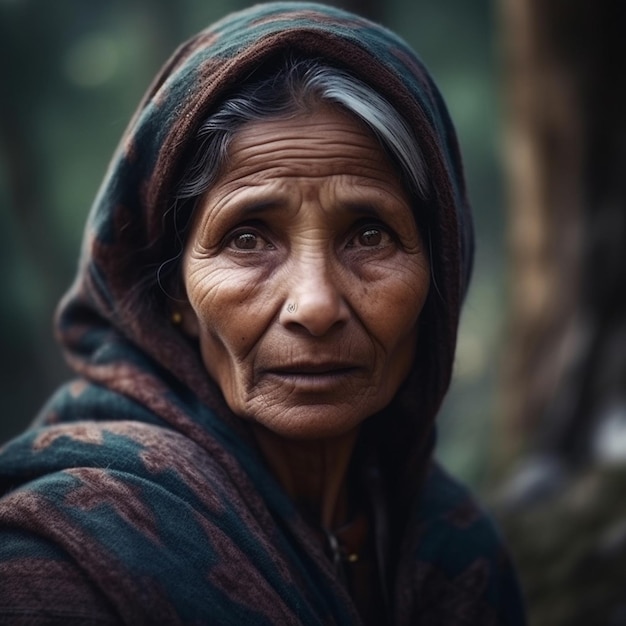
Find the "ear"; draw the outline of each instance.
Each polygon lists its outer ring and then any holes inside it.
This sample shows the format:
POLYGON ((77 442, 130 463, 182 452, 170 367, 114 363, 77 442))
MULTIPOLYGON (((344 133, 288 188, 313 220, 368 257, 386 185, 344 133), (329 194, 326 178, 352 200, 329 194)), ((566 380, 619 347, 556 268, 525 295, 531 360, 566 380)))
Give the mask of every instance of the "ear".
POLYGON ((199 327, 198 318, 196 313, 188 301, 181 304, 180 312, 182 317, 181 326, 182 331, 191 338, 197 339, 199 336, 199 327))
POLYGON ((176 318, 175 322, 180 328, 184 334, 191 338, 196 339, 199 337, 199 328, 198 318, 195 312, 187 300, 175 302, 177 303, 172 308, 172 319, 176 318))

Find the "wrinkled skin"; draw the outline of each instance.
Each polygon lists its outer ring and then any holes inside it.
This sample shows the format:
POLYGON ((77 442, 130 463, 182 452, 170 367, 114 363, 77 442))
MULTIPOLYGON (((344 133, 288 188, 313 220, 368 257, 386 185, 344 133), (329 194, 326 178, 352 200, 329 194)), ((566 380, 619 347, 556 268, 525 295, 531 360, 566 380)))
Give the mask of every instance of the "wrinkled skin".
POLYGON ((183 278, 189 304, 183 309, 183 331, 198 341, 207 372, 217 381, 232 411, 285 438, 321 439, 350 433, 366 418, 388 405, 411 368, 418 336, 418 321, 429 287, 429 262, 410 207, 409 198, 383 151, 368 130, 346 113, 325 105, 306 115, 247 124, 237 133, 230 149, 228 167, 202 200, 183 257, 183 278))

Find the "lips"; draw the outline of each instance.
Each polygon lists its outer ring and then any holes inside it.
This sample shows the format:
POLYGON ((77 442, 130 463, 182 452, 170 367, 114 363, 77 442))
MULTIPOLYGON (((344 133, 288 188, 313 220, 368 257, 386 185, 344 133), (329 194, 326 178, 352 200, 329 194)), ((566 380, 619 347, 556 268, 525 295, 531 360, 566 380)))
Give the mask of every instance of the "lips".
POLYGON ((303 362, 295 364, 282 365, 266 369, 262 376, 268 382, 272 381, 280 386, 286 385, 290 392, 295 392, 314 395, 334 393, 345 389, 345 385, 356 380, 359 370, 364 369, 352 363, 331 361, 333 362, 303 362))
POLYGON ((352 363, 338 362, 332 362, 312 363, 304 362, 306 363, 291 364, 287 366, 280 366, 267 368, 268 372, 281 375, 310 375, 308 376, 335 374, 347 372, 357 369, 357 365, 352 363))

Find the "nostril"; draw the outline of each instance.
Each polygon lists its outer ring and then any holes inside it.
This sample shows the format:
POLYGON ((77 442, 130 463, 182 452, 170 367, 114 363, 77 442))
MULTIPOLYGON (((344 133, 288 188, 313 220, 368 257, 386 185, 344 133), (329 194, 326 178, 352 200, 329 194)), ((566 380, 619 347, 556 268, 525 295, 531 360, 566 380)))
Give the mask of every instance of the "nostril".
POLYGON ((334 289, 318 289, 316 290, 309 290, 305 293, 301 292, 295 296, 286 301, 280 316, 280 321, 284 326, 304 328, 310 334, 314 336, 322 336, 337 325, 346 321, 349 315, 349 309, 340 293, 334 289))

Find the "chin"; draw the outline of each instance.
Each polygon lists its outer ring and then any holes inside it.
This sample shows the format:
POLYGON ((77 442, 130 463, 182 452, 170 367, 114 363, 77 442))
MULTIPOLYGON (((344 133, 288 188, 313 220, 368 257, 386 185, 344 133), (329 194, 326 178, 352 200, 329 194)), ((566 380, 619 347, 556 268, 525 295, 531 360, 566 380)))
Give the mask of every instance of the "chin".
POLYGON ((267 409, 261 414, 247 414, 245 418, 283 438, 295 440, 315 440, 339 437, 357 429, 373 412, 356 412, 353 407, 318 405, 301 405, 276 412, 267 413, 267 409))

